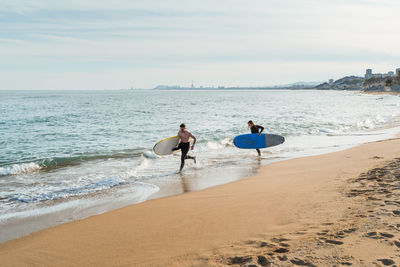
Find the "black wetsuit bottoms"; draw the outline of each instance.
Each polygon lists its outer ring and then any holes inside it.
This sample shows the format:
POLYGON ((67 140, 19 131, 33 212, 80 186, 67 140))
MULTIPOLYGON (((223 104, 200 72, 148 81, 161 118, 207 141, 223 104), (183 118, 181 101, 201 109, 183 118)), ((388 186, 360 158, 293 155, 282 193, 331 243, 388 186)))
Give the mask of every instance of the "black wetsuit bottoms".
POLYGON ((190 146, 190 142, 185 142, 187 143, 181 142, 180 142, 178 146, 178 149, 181 149, 182 155, 183 160, 185 157, 186 159, 187 154, 189 151, 190 146))
POLYGON ((182 170, 184 166, 185 162, 185 159, 193 159, 193 157, 187 155, 189 151, 190 147, 190 142, 185 142, 187 143, 182 142, 181 141, 177 147, 172 150, 176 150, 181 149, 181 163, 180 170, 182 170))
MULTIPOLYGON (((253 133, 261 134, 261 133, 264 129, 264 127, 258 125, 254 125, 250 128, 251 132, 251 133, 255 134, 253 133), (261 130, 261 131, 258 130, 262 129, 261 130)), ((261 153, 259 149, 256 149, 256 151, 257 151, 260 156, 261 154, 261 153)))

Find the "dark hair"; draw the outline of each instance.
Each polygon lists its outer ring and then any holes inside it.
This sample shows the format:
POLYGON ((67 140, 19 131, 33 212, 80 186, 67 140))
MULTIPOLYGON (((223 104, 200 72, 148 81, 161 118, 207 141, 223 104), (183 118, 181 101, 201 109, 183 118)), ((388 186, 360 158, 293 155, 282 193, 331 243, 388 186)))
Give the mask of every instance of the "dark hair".
POLYGON ((254 123, 251 119, 250 121, 249 119, 248 124, 254 124, 254 123))
POLYGON ((180 125, 181 129, 182 127, 186 127, 184 123, 183 123, 181 124, 180 125))

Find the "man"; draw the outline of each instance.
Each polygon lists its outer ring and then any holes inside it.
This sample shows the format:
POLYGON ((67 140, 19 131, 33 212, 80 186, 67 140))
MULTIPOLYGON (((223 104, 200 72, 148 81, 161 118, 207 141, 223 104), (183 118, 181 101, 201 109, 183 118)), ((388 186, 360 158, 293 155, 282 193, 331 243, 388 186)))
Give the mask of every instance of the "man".
POLYGON ((190 138, 193 138, 194 141, 192 147, 191 145, 191 150, 193 150, 196 142, 196 137, 186 129, 186 127, 184 123, 183 122, 180 126, 180 131, 179 129, 178 135, 180 138, 180 142, 178 146, 172 150, 177 150, 181 149, 181 164, 179 172, 181 172, 183 168, 185 163, 185 159, 193 159, 195 164, 196 162, 196 157, 193 157, 186 154, 189 152, 190 144, 190 138))

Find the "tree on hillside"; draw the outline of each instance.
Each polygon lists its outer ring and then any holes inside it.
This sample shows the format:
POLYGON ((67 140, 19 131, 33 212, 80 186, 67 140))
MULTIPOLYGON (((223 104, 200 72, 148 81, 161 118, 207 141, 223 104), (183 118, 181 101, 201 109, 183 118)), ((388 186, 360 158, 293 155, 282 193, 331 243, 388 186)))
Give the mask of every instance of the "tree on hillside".
POLYGON ((370 78, 365 80, 363 85, 365 86, 373 84, 377 82, 377 78, 376 77, 372 77, 370 78))
POLYGON ((375 77, 371 77, 371 78, 365 80, 363 84, 364 86, 367 85, 372 84, 375 79, 375 77))
POLYGON ((392 78, 390 77, 386 79, 385 84, 387 86, 392 86, 394 82, 392 78))

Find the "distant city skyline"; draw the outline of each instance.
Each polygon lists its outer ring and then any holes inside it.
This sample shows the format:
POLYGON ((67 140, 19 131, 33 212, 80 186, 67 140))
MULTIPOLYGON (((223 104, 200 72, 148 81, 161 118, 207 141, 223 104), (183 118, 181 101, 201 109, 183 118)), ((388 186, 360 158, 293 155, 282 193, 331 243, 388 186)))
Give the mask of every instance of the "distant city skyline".
POLYGON ((400 57, 399 2, 394 0, 337 0, 261 1, 228 0, 196 2, 192 1, 160 0, 139 1, 117 0, 112 2, 101 0, 58 0, 14 1, 0 0, 0 90, 29 89, 93 89, 152 88, 161 84, 176 84, 191 85, 192 80, 204 86, 220 85, 227 86, 268 86, 293 83, 299 81, 326 81, 349 75, 364 76, 366 68, 378 73, 385 73, 389 70, 393 71, 399 67, 400 57))
MULTIPOLYGON (((158 85, 154 88, 157 89, 180 88, 216 88, 220 89, 227 88, 239 88, 252 87, 246 85, 238 86, 240 85, 234 86, 227 86, 220 84, 216 85, 204 86, 200 84, 195 86, 193 79, 190 86, 177 84, 173 85, 158 85)), ((400 68, 396 68, 394 71, 390 70, 385 73, 373 73, 373 69, 366 69, 364 76, 357 76, 367 79, 374 77, 379 78, 385 78, 394 76, 400 73, 400 68)), ((284 86, 293 87, 297 87, 295 86, 303 87, 307 85, 309 86, 316 85, 323 83, 325 81, 299 81, 294 83, 286 84, 264 85, 256 86, 253 87, 271 87, 269 88, 278 87, 286 87, 284 86)), ((328 81, 329 84, 334 84, 332 83, 336 80, 331 78, 328 81)), ((355 76, 349 73, 344 76, 355 76)), ((338 79, 343 78, 342 76, 338 79)))
POLYGON ((395 68, 397 69, 393 71, 389 71, 386 73, 373 73, 373 70, 371 69, 366 69, 366 74, 365 72, 364 78, 367 79, 374 77, 380 78, 384 78, 393 76, 397 75, 398 72, 400 72, 400 68, 395 68))

